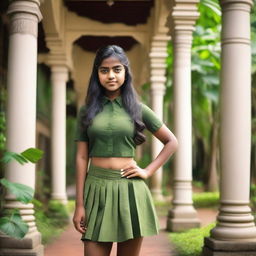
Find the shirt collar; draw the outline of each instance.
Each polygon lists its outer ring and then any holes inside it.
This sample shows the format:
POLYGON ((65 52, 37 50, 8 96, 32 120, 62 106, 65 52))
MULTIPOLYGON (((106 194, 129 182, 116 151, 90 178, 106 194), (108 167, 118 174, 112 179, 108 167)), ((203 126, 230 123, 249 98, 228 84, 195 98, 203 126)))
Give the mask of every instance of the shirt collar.
MULTIPOLYGON (((117 103, 121 108, 122 106, 122 100, 121 96, 116 97, 113 101, 112 99, 112 101, 117 103)), ((107 97, 104 95, 102 100, 103 104, 104 105, 108 103, 109 102, 111 102, 111 100, 107 97)))

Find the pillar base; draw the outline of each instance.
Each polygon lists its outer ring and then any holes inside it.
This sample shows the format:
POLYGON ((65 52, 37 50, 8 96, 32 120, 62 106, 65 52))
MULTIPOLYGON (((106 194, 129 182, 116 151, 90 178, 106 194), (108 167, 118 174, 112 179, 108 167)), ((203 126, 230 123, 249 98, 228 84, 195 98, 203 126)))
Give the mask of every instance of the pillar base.
POLYGON ((206 237, 204 241, 204 245, 203 249, 202 256, 256 256, 256 238, 255 241, 221 241, 213 239, 214 238, 206 237))
POLYGON ((200 221, 197 216, 197 214, 194 208, 192 207, 191 207, 188 209, 184 208, 184 211, 178 211, 175 209, 171 209, 169 212, 167 222, 167 230, 173 232, 180 232, 188 230, 192 228, 196 228, 200 227, 200 221))
POLYGON ((56 200, 60 202, 65 205, 68 203, 68 200, 66 195, 56 194, 52 194, 51 196, 51 200, 56 200))
POLYGON ((21 239, 17 239, 1 234, 0 237, 0 256, 43 256, 44 254, 44 248, 42 244, 41 243, 41 234, 37 231, 36 231, 26 235, 25 238, 21 239))

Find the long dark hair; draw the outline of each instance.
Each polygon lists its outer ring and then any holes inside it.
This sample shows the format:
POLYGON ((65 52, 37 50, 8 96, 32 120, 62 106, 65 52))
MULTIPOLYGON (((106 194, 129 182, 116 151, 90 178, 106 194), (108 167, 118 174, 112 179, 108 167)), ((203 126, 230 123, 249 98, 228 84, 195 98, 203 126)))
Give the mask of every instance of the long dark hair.
POLYGON ((103 60, 110 57, 114 57, 118 59, 125 69, 125 79, 124 83, 121 87, 121 96, 123 105, 125 109, 132 119, 134 123, 135 129, 134 141, 136 145, 142 144, 145 140, 145 136, 142 132, 145 127, 144 123, 142 122, 142 118, 141 107, 137 99, 137 95, 132 84, 132 78, 128 59, 122 48, 116 45, 109 45, 99 49, 96 53, 94 61, 92 72, 90 77, 89 84, 85 101, 86 108, 85 115, 83 118, 83 125, 85 129, 92 123, 93 119, 103 108, 102 100, 104 95, 104 89, 101 85, 98 76, 98 70, 103 60))

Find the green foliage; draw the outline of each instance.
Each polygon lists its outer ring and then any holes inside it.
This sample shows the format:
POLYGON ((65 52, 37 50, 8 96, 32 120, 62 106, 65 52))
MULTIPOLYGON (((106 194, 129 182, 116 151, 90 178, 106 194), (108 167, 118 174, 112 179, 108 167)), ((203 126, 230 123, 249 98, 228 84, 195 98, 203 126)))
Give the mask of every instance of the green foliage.
MULTIPOLYGON (((12 237, 20 239, 24 237, 28 230, 28 226, 26 222, 23 221, 19 213, 18 208, 13 210, 5 211, 0 218, 0 231, 12 237)), ((24 164, 30 162, 34 163, 42 157, 43 153, 40 149, 30 148, 20 153, 8 152, 4 152, 4 155, 0 162, 8 163, 13 160, 19 162, 17 163, 24 164)), ((33 189, 23 184, 15 183, 11 182, 4 178, 3 177, 0 181, 1 186, 0 187, 4 187, 9 190, 13 194, 14 194, 17 200, 23 203, 29 203, 32 199, 34 193, 33 189)))
MULTIPOLYGON (((195 142, 198 140, 203 143, 204 156, 206 159, 210 159, 211 155, 210 147, 211 143, 211 137, 213 133, 213 122, 218 122, 217 116, 218 110, 219 82, 220 60, 220 24, 215 24, 215 26, 209 27, 204 23, 197 23, 192 49, 192 108, 193 126, 194 136, 193 141, 195 142)), ((203 166, 204 162, 209 164, 210 160, 198 161, 195 165, 194 170, 203 171, 201 170, 207 171, 208 166, 203 166)), ((195 154, 203 154, 198 149, 194 149, 195 154)), ((196 142, 193 147, 197 147, 196 142)))
POLYGON ((1 162, 5 163, 5 164, 10 162, 14 160, 18 162, 18 163, 24 165, 22 164, 28 163, 28 161, 25 157, 20 154, 19 154, 12 152, 5 152, 3 158, 2 157, 1 162))
POLYGON ((50 76, 51 73, 49 67, 45 66, 47 65, 40 64, 37 67, 37 102, 36 100, 37 106, 37 115, 41 118, 45 120, 50 120, 51 110, 52 89, 51 85, 50 76))
POLYGON ((44 205, 39 201, 35 199, 34 198, 33 203, 35 208, 35 212, 36 224, 39 231, 40 231, 42 235, 42 240, 43 244, 47 243, 55 237, 56 237, 63 231, 69 220, 69 217, 67 213, 68 212, 66 206, 65 206, 59 202, 55 201, 49 201, 49 207, 46 205, 44 205))
POLYGON ((215 27, 216 24, 220 24, 221 20, 221 12, 218 0, 201 0, 199 4, 199 8, 200 16, 198 20, 198 24, 204 24, 206 28, 207 27, 215 27))
POLYGON ((74 212, 75 210, 75 200, 68 200, 68 202, 66 206, 67 210, 69 214, 74 212))
POLYGON ((47 216, 51 219, 52 219, 52 224, 53 222, 54 226, 58 226, 62 227, 64 225, 68 224, 69 220, 69 215, 66 206, 57 200, 50 200, 48 206, 48 212, 47 216))
POLYGON ((26 222, 23 221, 18 211, 16 210, 13 211, 4 215, 4 217, 1 217, 0 220, 0 230, 7 235, 8 235, 17 239, 20 239, 24 237, 28 230, 28 226, 26 222))
POLYGON ((35 148, 30 148, 26 150, 18 154, 19 153, 11 152, 4 152, 3 158, 1 160, 2 162, 7 163, 14 160, 23 165, 24 164, 30 162, 35 163, 42 158, 44 152, 39 149, 35 148))
POLYGON ((205 192, 201 193, 194 193, 193 196, 193 201, 194 205, 196 208, 213 207, 217 206, 219 203, 219 192, 205 192))
POLYGON ((250 198, 252 210, 255 214, 256 211, 256 185, 254 184, 253 183, 250 187, 250 198))
POLYGON ((43 151, 39 149, 35 148, 30 148, 26 150, 21 153, 22 156, 26 158, 29 162, 35 163, 41 159, 43 155, 43 151))
POLYGON ((201 254, 204 238, 210 235, 210 230, 215 227, 215 223, 213 223, 205 227, 199 228, 191 229, 188 231, 181 233, 170 233, 169 237, 171 241, 174 245, 177 251, 179 256, 200 256, 201 254))
POLYGON ((203 189, 204 184, 202 183, 204 182, 193 180, 192 183, 193 187, 201 189, 203 189))
POLYGON ((30 187, 23 184, 22 184, 11 182, 4 178, 3 178, 1 179, 0 180, 0 184, 1 184, 6 188, 13 194, 15 195, 17 200, 21 202, 26 204, 30 202, 32 200, 34 192, 34 190, 30 187))

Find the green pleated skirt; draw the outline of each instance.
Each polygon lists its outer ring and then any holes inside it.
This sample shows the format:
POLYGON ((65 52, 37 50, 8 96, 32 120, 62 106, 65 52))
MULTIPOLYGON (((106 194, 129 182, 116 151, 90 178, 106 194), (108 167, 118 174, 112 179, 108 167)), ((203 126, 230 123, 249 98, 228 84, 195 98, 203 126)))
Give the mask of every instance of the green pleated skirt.
POLYGON ((121 176, 120 170, 106 169, 90 165, 85 184, 84 197, 84 203, 86 214, 86 224, 87 228, 86 232, 82 235, 81 240, 88 240, 102 242, 120 242, 139 237, 149 236, 158 234, 159 225, 151 195, 147 185, 143 179, 139 178, 131 178, 129 179, 121 176))

